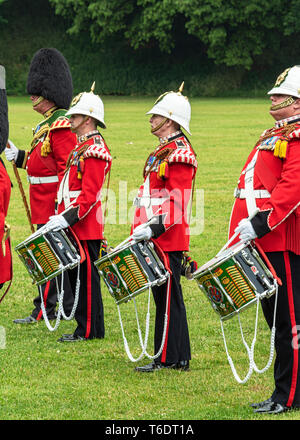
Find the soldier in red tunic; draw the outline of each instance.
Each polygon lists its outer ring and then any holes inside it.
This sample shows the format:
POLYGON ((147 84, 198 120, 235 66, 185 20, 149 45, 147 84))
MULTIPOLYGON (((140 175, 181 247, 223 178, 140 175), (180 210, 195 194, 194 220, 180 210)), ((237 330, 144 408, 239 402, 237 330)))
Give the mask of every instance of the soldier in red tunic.
MULTIPOLYGON (((2 288, 4 283, 12 280, 12 265, 10 241, 8 236, 9 228, 5 220, 7 215, 11 191, 11 182, 1 158, 0 159, 0 289, 2 288)), ((8 122, 8 112, 5 85, 5 70, 3 66, 0 66, 0 142, 0 154, 2 153, 7 144, 9 127, 8 122)))
MULTIPOLYGON (((251 404, 256 413, 280 413, 300 406, 300 366, 298 334, 300 322, 300 207, 300 66, 295 66, 284 71, 278 78, 273 88, 269 92, 271 103, 270 114, 275 120, 275 126, 263 132, 243 167, 235 194, 236 199, 231 215, 229 236, 233 235, 235 231, 240 234, 241 241, 256 240, 268 257, 283 285, 279 287, 276 320, 276 334, 275 338, 276 358, 274 369, 275 388, 270 398, 262 402, 251 404), (258 211, 250 221, 247 216, 253 216, 258 211)), ((262 308, 269 327, 273 326, 274 306, 274 297, 262 300, 262 308)))
MULTIPOLYGON (((189 125, 191 110, 188 99, 181 94, 183 84, 179 92, 169 92, 161 96, 156 102, 154 106, 148 113, 152 115, 150 121, 152 134, 159 138, 160 144, 147 159, 144 170, 144 182, 140 189, 135 202, 136 207, 133 226, 133 237, 138 240, 152 238, 165 253, 170 268, 172 272, 167 327, 163 348, 160 356, 153 362, 147 365, 135 368, 139 372, 150 372, 164 368, 188 370, 191 357, 189 335, 185 306, 180 281, 183 252, 189 250, 189 241, 190 235, 187 214, 187 205, 191 198, 192 184, 197 168, 196 156, 189 141, 182 131, 181 127, 189 133, 189 125), (145 224, 151 219, 150 225, 145 224)), ((156 307, 156 314, 154 344, 155 353, 159 352, 164 336, 164 319, 166 311, 167 284, 152 289, 156 307)))
MULTIPOLYGON (((76 136, 71 132, 69 119, 65 115, 71 101, 73 89, 71 73, 67 62, 61 53, 55 49, 44 48, 39 50, 34 56, 31 63, 27 83, 27 89, 35 111, 43 115, 44 119, 36 126, 30 152, 19 149, 9 140, 10 147, 5 149, 6 156, 9 161, 14 160, 17 167, 26 168, 29 187, 31 214, 31 222, 41 228, 55 212, 56 197, 59 184, 62 178, 68 156, 76 143, 76 136)), ((42 287, 44 302, 48 319, 55 319, 55 311, 57 300, 56 283, 53 279, 42 287)), ((42 318, 40 294, 34 301, 34 308, 30 316, 21 319, 17 319, 13 322, 20 324, 26 324, 36 322, 42 318)), ((64 307, 65 311, 68 315, 72 309, 74 298, 67 276, 64 280, 65 284, 64 307)))
MULTIPOLYGON (((71 226, 78 237, 85 252, 86 260, 80 265, 80 285, 78 306, 74 315, 78 325, 73 334, 65 334, 58 341, 63 342, 71 342, 104 337, 105 332, 99 273, 94 263, 99 257, 100 245, 103 238, 103 218, 101 204, 101 191, 107 174, 110 170, 112 159, 108 147, 96 126, 106 128, 104 120, 104 109, 102 101, 99 96, 95 95, 92 91, 88 93, 84 92, 75 97, 67 114, 70 118, 72 130, 77 134, 78 143, 69 156, 65 173, 60 185, 58 193, 58 215, 51 217, 48 223, 48 227, 54 230, 58 230, 71 226)), ((76 282, 77 269, 68 271, 74 289, 76 282)))

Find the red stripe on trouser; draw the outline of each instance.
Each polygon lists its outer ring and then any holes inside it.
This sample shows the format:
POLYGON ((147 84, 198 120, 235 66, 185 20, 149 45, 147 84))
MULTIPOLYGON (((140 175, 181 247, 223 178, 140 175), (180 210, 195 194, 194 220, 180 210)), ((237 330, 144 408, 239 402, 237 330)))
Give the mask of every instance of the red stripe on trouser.
MULTIPOLYGON (((45 308, 46 310, 46 303, 50 287, 50 282, 49 280, 46 284, 45 291, 44 290, 44 295, 42 295, 45 308)), ((39 320, 42 318, 42 310, 40 310, 36 319, 39 320)))
MULTIPOLYGON (((166 298, 166 302, 169 294, 168 310, 167 311, 168 317, 167 324, 166 335, 163 349, 161 358, 161 362, 166 362, 167 349, 168 337, 169 328, 170 316, 170 311, 171 295, 172 281, 172 277, 171 275, 169 281, 167 285, 166 298)), ((166 256, 168 267, 170 267, 170 263, 168 254, 166 252, 166 256)))
MULTIPOLYGON (((288 252, 284 252, 284 257, 286 274, 287 284, 288 303, 289 307, 290 315, 292 329, 293 343, 297 338, 297 330, 296 325, 294 305, 293 294, 293 288, 291 270, 290 262, 288 252)), ((288 400, 286 405, 289 407, 292 406, 295 394, 297 381, 298 369, 298 351, 297 344, 293 344, 293 366, 291 384, 290 392, 288 400)))
POLYGON ((87 242, 85 241, 83 242, 86 256, 87 276, 87 287, 86 285, 87 291, 87 321, 85 338, 88 338, 90 334, 91 326, 91 262, 87 244, 87 242))

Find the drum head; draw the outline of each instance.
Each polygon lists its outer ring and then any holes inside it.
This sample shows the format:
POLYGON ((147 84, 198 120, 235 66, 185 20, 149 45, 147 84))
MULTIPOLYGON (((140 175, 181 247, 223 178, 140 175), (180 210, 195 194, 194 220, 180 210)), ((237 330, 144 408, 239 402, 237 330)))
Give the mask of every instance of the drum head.
POLYGON ((197 277, 201 273, 209 269, 212 269, 217 266, 221 263, 237 253, 242 249, 248 246, 247 244, 240 242, 226 249, 221 253, 216 256, 203 265, 196 271, 194 272, 193 277, 193 278, 197 277))

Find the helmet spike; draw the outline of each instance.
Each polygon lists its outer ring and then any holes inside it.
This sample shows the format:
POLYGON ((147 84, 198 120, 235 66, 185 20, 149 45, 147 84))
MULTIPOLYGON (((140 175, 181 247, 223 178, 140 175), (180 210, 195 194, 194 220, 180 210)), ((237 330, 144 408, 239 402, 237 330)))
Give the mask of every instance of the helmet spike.
POLYGON ((94 93, 95 87, 95 81, 94 81, 91 87, 91 92, 94 93))
POLYGON ((182 93, 184 86, 184 81, 183 81, 179 88, 178 92, 181 93, 182 93))

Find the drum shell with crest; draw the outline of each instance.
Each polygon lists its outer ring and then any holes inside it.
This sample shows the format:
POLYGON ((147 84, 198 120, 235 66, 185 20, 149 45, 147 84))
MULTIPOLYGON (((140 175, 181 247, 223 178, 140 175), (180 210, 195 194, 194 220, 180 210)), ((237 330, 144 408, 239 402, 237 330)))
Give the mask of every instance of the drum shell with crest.
POLYGON ((98 260, 94 263, 100 275, 103 279, 110 293, 117 304, 121 304, 130 300, 141 293, 152 287, 164 284, 168 279, 170 275, 163 262, 161 251, 158 251, 153 242, 143 241, 138 242, 132 241, 114 249, 98 260))
POLYGON ((209 301, 216 313, 220 316, 221 320, 229 319, 250 306, 254 304, 259 300, 272 296, 276 291, 277 283, 272 273, 257 249, 252 244, 239 242, 218 255, 198 269, 197 271, 193 273, 193 278, 197 283, 199 287, 209 301))
POLYGON ((78 246, 78 240, 75 239, 75 235, 69 228, 58 231, 49 230, 44 226, 35 232, 29 237, 18 245, 15 249, 19 257, 26 268, 34 283, 40 285, 56 277, 66 270, 75 268, 81 260, 80 252, 78 246))

